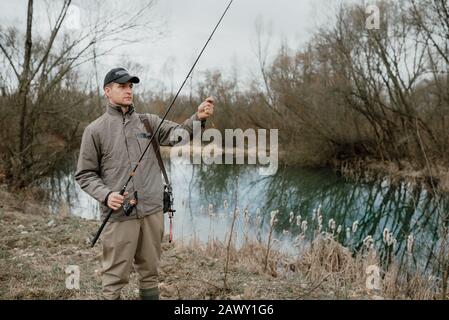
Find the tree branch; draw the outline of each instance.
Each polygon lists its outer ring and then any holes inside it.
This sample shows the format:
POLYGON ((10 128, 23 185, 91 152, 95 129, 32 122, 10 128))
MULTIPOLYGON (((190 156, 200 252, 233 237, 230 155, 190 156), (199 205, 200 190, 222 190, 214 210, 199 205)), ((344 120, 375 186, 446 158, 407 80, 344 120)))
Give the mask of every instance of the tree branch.
POLYGON ((0 42, 0 48, 6 57, 10 64, 18 80, 20 80, 20 76, 18 72, 13 63, 11 58, 2 44, 0 42))

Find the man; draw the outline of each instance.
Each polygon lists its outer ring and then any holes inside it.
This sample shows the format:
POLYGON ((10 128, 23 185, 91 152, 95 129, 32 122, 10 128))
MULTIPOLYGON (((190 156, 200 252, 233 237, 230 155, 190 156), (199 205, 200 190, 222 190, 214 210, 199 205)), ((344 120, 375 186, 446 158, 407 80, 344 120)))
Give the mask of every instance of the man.
MULTIPOLYGON (((86 127, 82 139, 75 179, 82 189, 101 203, 103 218, 110 208, 114 210, 102 234, 102 285, 104 299, 120 299, 120 291, 128 282, 132 266, 138 273, 140 299, 158 299, 158 269, 161 253, 161 245, 164 229, 164 219, 162 210, 163 200, 163 187, 161 173, 155 153, 152 148, 149 148, 131 181, 125 194, 121 196, 119 192, 149 141, 149 136, 142 121, 133 106, 133 85, 140 82, 139 78, 131 75, 123 68, 114 68, 106 74, 104 81, 104 91, 108 101, 105 113, 86 127), (138 202, 129 216, 125 215, 123 206, 127 201, 138 202), (133 195, 137 192, 137 201, 127 195, 133 195)), ((170 138, 172 131, 179 127, 187 130, 192 136, 193 128, 193 121, 202 121, 202 125, 213 114, 214 100, 209 97, 198 108, 198 112, 181 124, 169 121, 164 121, 156 137, 159 145, 174 145, 170 138)), ((161 120, 157 115, 146 114, 154 133, 161 120)))

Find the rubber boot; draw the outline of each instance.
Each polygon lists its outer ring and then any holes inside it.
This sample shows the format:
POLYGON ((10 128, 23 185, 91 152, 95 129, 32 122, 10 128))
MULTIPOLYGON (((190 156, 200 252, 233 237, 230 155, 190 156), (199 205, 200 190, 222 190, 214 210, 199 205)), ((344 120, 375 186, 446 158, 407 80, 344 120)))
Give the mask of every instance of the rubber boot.
POLYGON ((155 288, 141 289, 139 291, 139 295, 141 300, 159 300, 159 291, 158 287, 153 287, 155 288))

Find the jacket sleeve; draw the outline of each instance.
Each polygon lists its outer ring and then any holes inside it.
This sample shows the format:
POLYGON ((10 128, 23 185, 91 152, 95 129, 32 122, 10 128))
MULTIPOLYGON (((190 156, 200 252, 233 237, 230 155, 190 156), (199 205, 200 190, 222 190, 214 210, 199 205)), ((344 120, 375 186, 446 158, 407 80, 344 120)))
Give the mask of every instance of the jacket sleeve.
MULTIPOLYGON (((166 120, 162 124, 158 134, 159 144, 163 146, 174 146, 177 142, 170 139, 173 131, 180 128, 185 129, 189 134, 191 139, 193 136, 193 122, 196 121, 201 122, 201 129, 204 129, 205 127, 206 120, 200 120, 196 113, 181 124, 172 121, 166 120)), ((151 115, 152 122, 152 126, 154 130, 156 129, 162 119, 156 115, 151 115)))
POLYGON ((75 177, 76 182, 80 185, 81 189, 100 202, 104 204, 107 196, 112 192, 104 183, 100 175, 100 167, 101 151, 99 142, 91 128, 88 126, 84 131, 82 139, 75 177))

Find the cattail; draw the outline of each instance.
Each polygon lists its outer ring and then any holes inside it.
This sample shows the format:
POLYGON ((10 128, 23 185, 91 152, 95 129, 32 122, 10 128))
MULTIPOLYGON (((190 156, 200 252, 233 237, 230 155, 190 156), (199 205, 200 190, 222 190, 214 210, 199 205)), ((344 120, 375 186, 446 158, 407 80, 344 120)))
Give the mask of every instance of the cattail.
POLYGON ((270 213, 271 217, 270 222, 270 226, 273 227, 276 223, 277 221, 276 216, 278 212, 278 210, 274 210, 276 211, 273 211, 270 213))
POLYGON ((340 234, 342 230, 342 226, 340 225, 338 225, 337 230, 337 234, 340 234))
POLYGON ((389 246, 395 245, 397 241, 392 233, 386 228, 385 228, 383 232, 383 240, 386 245, 389 246))
POLYGON ((386 244, 387 246, 391 246, 393 239, 393 238, 392 234, 388 233, 386 237, 386 244))
POLYGON ((336 224, 334 219, 330 219, 328 223, 328 226, 331 231, 334 232, 336 227, 336 224))
POLYGON ((354 222, 352 226, 352 231, 353 235, 357 230, 358 226, 358 222, 357 220, 355 221, 354 222))
POLYGON ((323 219, 321 215, 318 215, 318 232, 321 232, 322 228, 322 223, 323 219))
POLYGON ((352 228, 348 227, 346 229, 346 238, 349 239, 351 238, 351 229, 352 228))
POLYGON ((314 218, 318 223, 318 231, 321 232, 322 228, 322 223, 323 219, 321 213, 321 203, 314 211, 314 218))
POLYGON ((302 221, 301 228, 301 229, 303 233, 306 232, 308 225, 307 226, 307 222, 306 220, 302 221))
POLYGON ((374 241, 371 235, 369 235, 364 238, 363 243, 366 248, 371 249, 373 248, 374 241))
POLYGON ((411 233, 409 236, 408 234, 407 241, 407 252, 410 254, 412 254, 414 243, 414 237, 411 233))
POLYGON ((247 221, 248 223, 249 219, 249 212, 247 208, 245 208, 244 211, 243 215, 244 214, 245 221, 247 221))
POLYGON ((390 238, 390 234, 388 229, 386 227, 383 232, 383 239, 384 243, 388 244, 390 238))
POLYGON ((214 210, 213 204, 209 204, 208 210, 209 216, 213 216, 214 215, 213 208, 214 210))
POLYGON ((294 213, 292 212, 290 212, 289 217, 290 215, 289 219, 289 223, 292 224, 294 219, 294 213))
POLYGON ((301 215, 298 215, 296 218, 296 224, 299 228, 301 225, 301 215))

